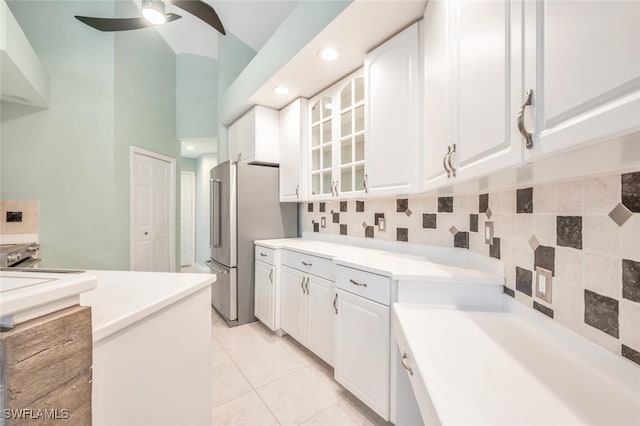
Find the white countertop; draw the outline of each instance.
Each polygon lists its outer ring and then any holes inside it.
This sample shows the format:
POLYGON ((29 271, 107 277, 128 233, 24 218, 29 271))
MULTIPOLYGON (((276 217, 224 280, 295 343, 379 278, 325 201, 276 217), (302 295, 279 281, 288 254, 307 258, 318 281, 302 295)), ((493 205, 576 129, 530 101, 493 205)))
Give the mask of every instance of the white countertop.
POLYGON ((391 277, 391 279, 401 281, 415 281, 449 283, 468 283, 503 286, 504 281, 503 274, 498 272, 493 259, 486 259, 487 263, 486 267, 478 266, 477 258, 469 268, 467 253, 461 251, 455 256, 445 257, 454 252, 447 247, 441 250, 445 255, 435 256, 426 252, 426 247, 424 254, 417 253, 411 254, 361 247, 345 244, 340 244, 303 238, 286 238, 284 239, 260 240, 255 242, 257 245, 274 249, 286 249, 326 258, 331 259, 337 264, 391 277))
POLYGON ((120 271, 88 271, 97 278, 97 286, 92 290, 80 295, 81 305, 92 307, 93 341, 96 342, 174 303, 211 285, 217 278, 212 274, 142 272, 120 271))
POLYGON ((640 396, 621 385, 558 342, 553 341, 513 314, 506 312, 486 312, 436 308, 422 305, 394 304, 394 329, 408 344, 412 357, 407 362, 417 370, 427 389, 442 425, 623 425, 640 424, 640 396))
POLYGON ((78 294, 94 289, 97 284, 95 275, 89 272, 78 273, 24 272, 0 271, 0 317, 11 317, 14 325, 67 307, 78 303, 78 294))

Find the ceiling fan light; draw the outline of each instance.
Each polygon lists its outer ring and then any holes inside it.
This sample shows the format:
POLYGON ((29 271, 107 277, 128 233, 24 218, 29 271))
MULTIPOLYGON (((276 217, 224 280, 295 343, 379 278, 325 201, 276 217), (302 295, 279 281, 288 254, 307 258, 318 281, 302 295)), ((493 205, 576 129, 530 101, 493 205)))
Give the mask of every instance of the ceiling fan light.
POLYGON ((142 14, 144 18, 152 24, 157 25, 164 24, 166 21, 165 6, 163 0, 142 0, 142 14))

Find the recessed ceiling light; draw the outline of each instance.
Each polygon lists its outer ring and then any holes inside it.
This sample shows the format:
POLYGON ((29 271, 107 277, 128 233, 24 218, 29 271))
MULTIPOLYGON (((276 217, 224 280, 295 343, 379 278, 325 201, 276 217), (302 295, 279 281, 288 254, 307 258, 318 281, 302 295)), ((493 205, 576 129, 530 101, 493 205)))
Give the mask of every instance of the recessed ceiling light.
POLYGON ((191 145, 187 145, 186 148, 188 150, 194 150, 195 148, 195 147, 191 145))
POLYGON ((289 89, 287 87, 283 86, 278 86, 273 89, 275 93, 281 95, 285 95, 289 93, 289 89))
POLYGON ((319 51, 318 53, 318 57, 325 61, 332 61, 338 58, 339 54, 338 50, 332 47, 327 47, 329 48, 324 48, 319 51))

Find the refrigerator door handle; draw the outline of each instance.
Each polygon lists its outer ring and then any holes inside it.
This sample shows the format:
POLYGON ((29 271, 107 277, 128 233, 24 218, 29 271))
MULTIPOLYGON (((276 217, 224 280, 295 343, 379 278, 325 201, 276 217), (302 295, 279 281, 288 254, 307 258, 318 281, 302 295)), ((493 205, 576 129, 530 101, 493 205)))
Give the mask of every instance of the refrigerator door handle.
POLYGON ((221 189, 220 191, 221 183, 221 179, 210 179, 210 248, 216 247, 220 247, 220 230, 221 202, 221 189))
POLYGON ((212 270, 220 274, 229 274, 229 269, 225 269, 218 267, 215 264, 214 266, 214 261, 211 259, 209 259, 204 262, 209 266, 209 268, 212 270))

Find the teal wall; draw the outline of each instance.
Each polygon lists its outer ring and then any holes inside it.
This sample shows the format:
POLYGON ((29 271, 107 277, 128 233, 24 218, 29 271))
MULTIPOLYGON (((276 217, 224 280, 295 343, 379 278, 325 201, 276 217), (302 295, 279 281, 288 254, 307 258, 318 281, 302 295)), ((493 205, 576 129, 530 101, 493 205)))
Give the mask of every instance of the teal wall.
POLYGON ((9 5, 48 72, 50 79, 50 109, 36 110, 14 104, 3 103, 1 112, 0 197, 4 199, 36 199, 40 201, 39 217, 42 266, 99 269, 129 269, 129 146, 134 145, 175 158, 179 158, 179 146, 175 139, 175 56, 156 32, 144 30, 118 34, 99 32, 76 21, 73 14, 112 16, 116 13, 127 13, 128 4, 108 2, 46 1, 9 1, 9 5))
POLYGON ((176 131, 177 139, 200 138, 212 138, 217 136, 217 103, 218 61, 212 58, 188 54, 178 54, 176 58, 176 131))
POLYGON ((196 172, 197 168, 198 160, 194 158, 189 158, 181 157, 180 160, 180 166, 182 171, 187 171, 196 172))

